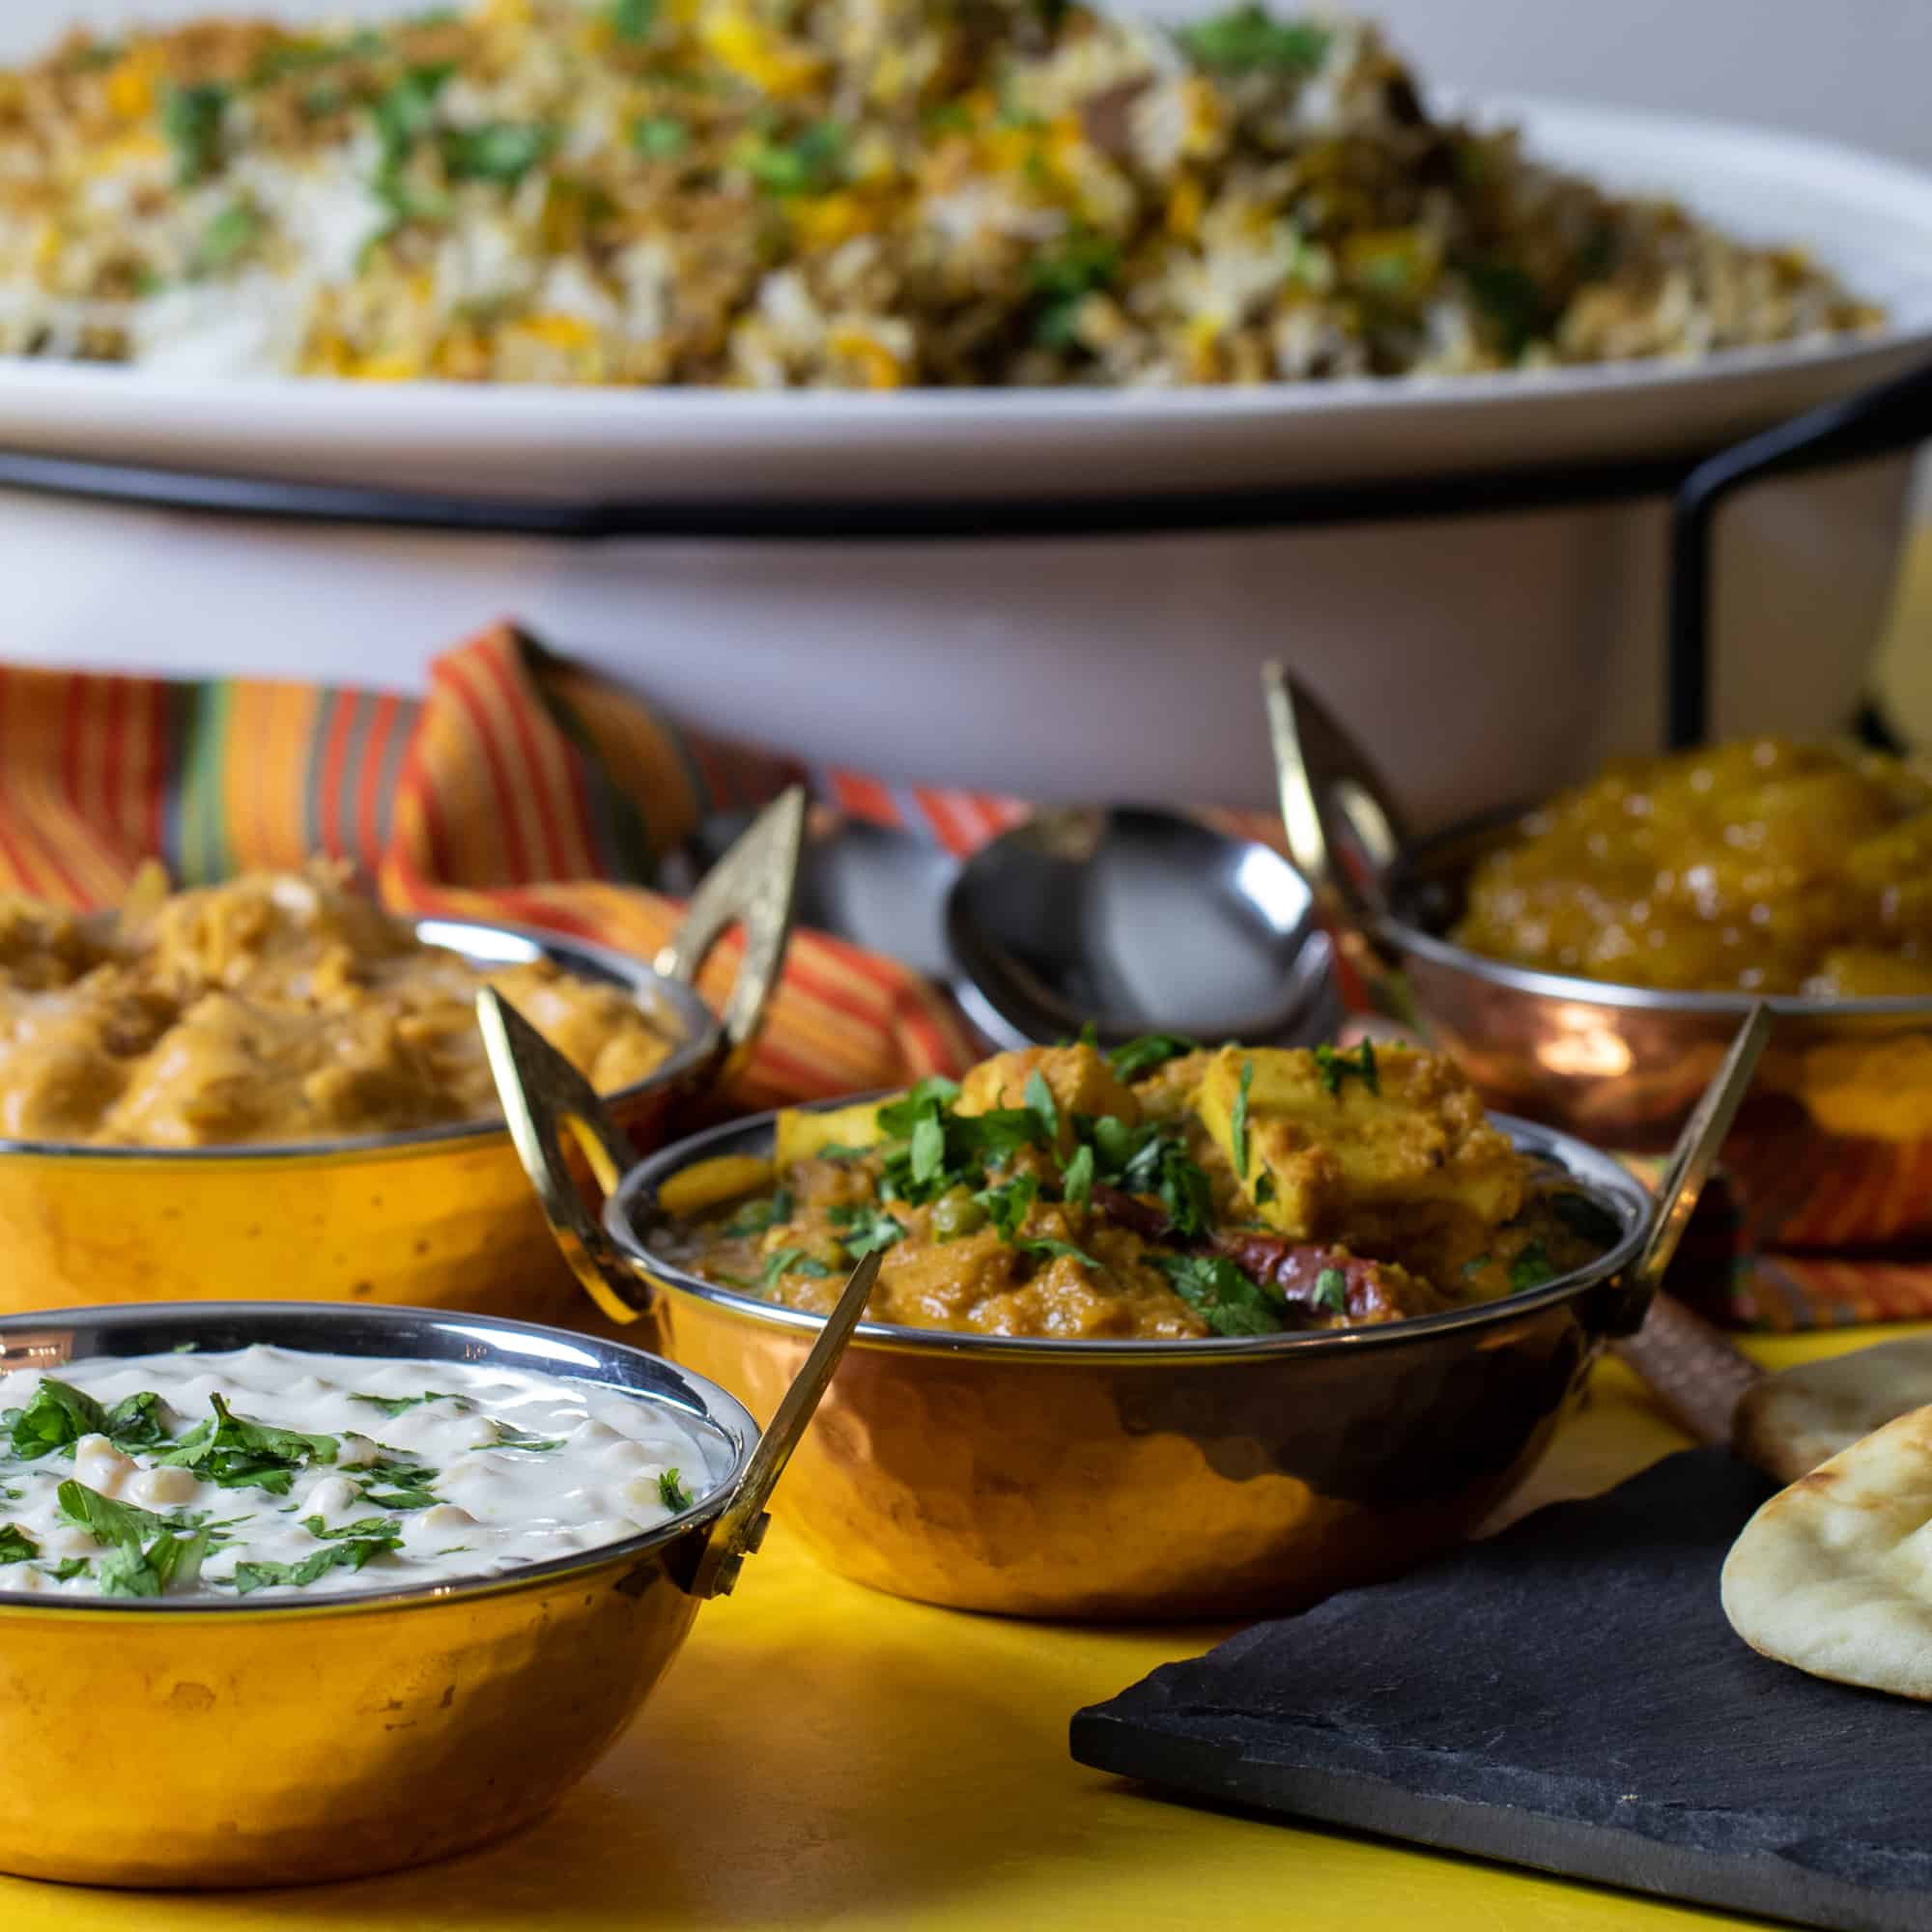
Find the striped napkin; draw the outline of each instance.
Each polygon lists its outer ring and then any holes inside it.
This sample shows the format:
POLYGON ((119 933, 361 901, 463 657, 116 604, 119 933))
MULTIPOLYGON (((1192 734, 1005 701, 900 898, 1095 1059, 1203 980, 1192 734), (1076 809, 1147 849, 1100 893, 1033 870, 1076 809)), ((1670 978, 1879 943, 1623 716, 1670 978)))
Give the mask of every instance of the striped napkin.
MULTIPOLYGON (((159 856, 178 885, 207 884, 249 867, 292 867, 316 852, 355 860, 396 912, 501 919, 550 927, 648 958, 676 927, 678 904, 650 889, 661 863, 710 813, 761 803, 803 774, 792 762, 681 731, 651 710, 504 626, 440 657, 423 698, 254 679, 178 683, 149 678, 0 667, 0 887, 80 908, 115 903, 145 857, 159 856)), ((800 933, 757 1049, 730 1097, 747 1110, 961 1071, 975 1056, 970 1037, 947 997, 906 968, 823 934, 800 933)), ((735 937, 719 948, 699 984, 720 1005, 738 958, 735 937)))
MULTIPOLYGON (((676 927, 678 904, 653 888, 663 863, 710 814, 754 807, 803 778, 821 801, 854 816, 923 832, 962 856, 1026 815, 1024 803, 804 767, 781 755, 700 737, 505 625, 437 659, 424 698, 258 679, 186 682, 0 666, 0 887, 80 908, 117 901, 145 857, 159 856, 179 885, 210 883, 249 867, 289 867, 317 852, 355 860, 396 912, 501 919, 544 926, 649 957, 676 927)), ((963 1072, 977 1051, 949 998, 904 966, 824 934, 798 934, 764 1033, 729 1099, 746 1110, 963 1072)), ((1717 1220, 1672 1284, 1721 1322, 1784 1329, 1932 1317, 1932 1267, 1740 1253, 1717 1220)), ((728 939, 706 968, 700 986, 719 1005, 736 965, 737 941, 728 939)), ((1269 839, 1280 828, 1257 815, 1210 812, 1216 821, 1269 839)))

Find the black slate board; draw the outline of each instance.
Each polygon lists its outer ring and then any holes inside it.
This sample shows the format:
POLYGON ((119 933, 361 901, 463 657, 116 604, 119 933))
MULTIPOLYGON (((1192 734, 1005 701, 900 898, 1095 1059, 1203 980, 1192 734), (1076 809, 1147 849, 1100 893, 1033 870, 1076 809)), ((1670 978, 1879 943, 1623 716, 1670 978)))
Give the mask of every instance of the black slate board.
POLYGON ((1548 1507, 1506 1532, 1394 1583, 1346 1593, 1298 1617, 1257 1627, 1194 1662, 1173 1664, 1072 1720, 1072 1754, 1082 1763, 1203 1798, 1288 1813, 1556 1873, 1845 1932, 1923 1932, 1932 1926, 1932 1708, 1814 1679, 1755 1655, 1731 1633, 1719 1605, 1718 1575, 1730 1542, 1772 1486, 1719 1449, 1675 1455, 1601 1499, 1548 1507))

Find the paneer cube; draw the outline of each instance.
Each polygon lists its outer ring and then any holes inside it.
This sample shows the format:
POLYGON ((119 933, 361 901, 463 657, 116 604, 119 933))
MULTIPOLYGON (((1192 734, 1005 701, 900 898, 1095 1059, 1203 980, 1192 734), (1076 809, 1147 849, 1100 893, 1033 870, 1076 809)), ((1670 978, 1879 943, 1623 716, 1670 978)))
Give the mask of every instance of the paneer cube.
POLYGON ((818 1155, 827 1147, 869 1148, 884 1138, 875 1119, 880 1106, 891 1104, 889 1100, 873 1100, 832 1110, 783 1109, 778 1113, 775 1125, 774 1164, 781 1171, 799 1161, 818 1155))
POLYGON ((1298 1240, 1319 1239, 1384 1221, 1414 1229, 1430 1220, 1472 1219, 1489 1228, 1517 1213, 1523 1200, 1523 1166, 1509 1139, 1487 1122, 1479 1095, 1446 1058, 1392 1044, 1375 1048, 1371 1064, 1355 1053, 1226 1047, 1215 1055, 1201 1084, 1200 1117, 1237 1175, 1255 1217, 1298 1240), (1239 1106, 1243 1072, 1249 1067, 1244 1114, 1239 1106))
POLYGON ((1080 1043, 1055 1047, 1037 1047, 1002 1053, 975 1066, 967 1075, 955 1110, 961 1115, 977 1115, 1000 1109, 1021 1109, 1027 1105, 1026 1088, 1036 1072, 1042 1078, 1053 1096, 1060 1119, 1060 1152, 1070 1152, 1074 1144, 1071 1115, 1113 1116, 1134 1125, 1141 1120, 1141 1107, 1133 1092, 1118 1078, 1104 1056, 1092 1045, 1080 1043))

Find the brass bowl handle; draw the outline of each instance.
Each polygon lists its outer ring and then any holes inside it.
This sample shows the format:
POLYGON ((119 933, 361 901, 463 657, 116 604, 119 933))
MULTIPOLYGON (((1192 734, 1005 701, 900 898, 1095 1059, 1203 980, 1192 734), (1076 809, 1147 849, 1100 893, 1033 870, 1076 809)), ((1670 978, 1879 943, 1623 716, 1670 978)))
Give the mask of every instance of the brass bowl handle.
MULTIPOLYGON (((1387 785, 1367 755, 1303 684, 1277 660, 1263 666, 1263 684, 1279 805, 1291 860, 1309 884, 1321 918, 1355 969, 1371 981, 1388 984, 1389 998, 1406 1003, 1401 991, 1383 978, 1399 961, 1382 934, 1387 909, 1382 882, 1408 842, 1408 834, 1387 785), (1351 868, 1338 847, 1338 832, 1348 834, 1368 867, 1351 868)), ((1414 1017, 1404 1009, 1393 1015, 1407 1022, 1414 1017)))
MULTIPOLYGON (((513 1139, 562 1254, 602 1311, 620 1323, 636 1321, 650 1306, 621 1253, 586 1207, 566 1164, 561 1134, 570 1130, 606 1197, 614 1191, 635 1154, 582 1074, 492 987, 477 993, 478 1021, 513 1139)), ((703 1539, 672 1564, 678 1582, 699 1599, 729 1593, 747 1557, 761 1546, 769 1521, 764 1507, 811 1418, 861 1318, 880 1268, 881 1252, 862 1257, 753 1455, 741 1483, 703 1539)))
POLYGON ((746 1557, 760 1548, 770 1522, 764 1507, 811 1419, 864 1312, 881 1264, 884 1251, 872 1250, 859 1260, 804 1363, 760 1439, 737 1490, 699 1548, 690 1574, 678 1577, 692 1596, 704 1599, 730 1593, 746 1557))
POLYGON ((567 1131, 588 1164, 598 1187, 608 1198, 637 1157, 636 1150, 611 1120, 585 1077, 494 988, 485 986, 476 995, 478 1024, 511 1137, 556 1243, 575 1275, 606 1316, 621 1324, 637 1321, 649 1310, 649 1299, 614 1243, 590 1212, 568 1167, 562 1137, 567 1131))
POLYGON ((1683 1427, 1705 1441, 1728 1444, 1739 1401, 1762 1373, 1703 1321, 1662 1292, 1662 1283, 1750 1082, 1773 1027, 1769 1008, 1759 1002, 1752 1007, 1719 1067, 1685 1126, 1658 1189, 1648 1237, 1625 1286, 1616 1353, 1683 1427))
POLYGON ((1656 1189, 1656 1206, 1646 1244, 1633 1269, 1632 1284, 1646 1300, 1659 1290, 1752 1079, 1772 1030, 1772 1012, 1762 1001, 1752 1006, 1719 1066, 1682 1130, 1667 1168, 1656 1189))
POLYGON ((683 923, 652 961, 655 970, 665 978, 693 985, 703 963, 724 933, 742 921, 746 928, 745 952, 722 1015, 724 1053, 721 1078, 735 1070, 758 1031, 781 973, 794 914, 806 826, 806 792, 795 784, 761 811, 753 824, 711 869, 689 901, 683 923))

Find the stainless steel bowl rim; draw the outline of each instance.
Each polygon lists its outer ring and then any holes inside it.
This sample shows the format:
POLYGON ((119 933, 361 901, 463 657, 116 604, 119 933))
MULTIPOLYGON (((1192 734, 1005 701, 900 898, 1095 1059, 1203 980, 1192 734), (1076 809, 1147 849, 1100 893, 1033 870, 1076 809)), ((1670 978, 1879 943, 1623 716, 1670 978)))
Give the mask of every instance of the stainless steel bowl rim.
MULTIPOLYGON (((445 947, 477 963, 521 963, 493 957, 486 946, 465 947, 463 938, 507 940, 569 972, 580 966, 595 969, 580 977, 612 980, 639 995, 647 992, 674 1011, 684 1035, 669 1056, 646 1077, 602 1096, 608 1105, 618 1109, 651 1092, 679 1083, 715 1052, 721 1037, 720 1022, 695 988, 668 979, 628 954, 548 928, 425 916, 411 923, 422 943, 445 947)), ((30 1156, 116 1163, 158 1161, 171 1163, 292 1161, 371 1153, 413 1154, 442 1151, 459 1143, 507 1133, 500 1113, 479 1119, 376 1134, 289 1143, 239 1143, 184 1149, 130 1147, 0 1138, 0 1158, 30 1156)))
POLYGON ((26 1332, 78 1328, 99 1335, 145 1327, 207 1332, 214 1323, 270 1331, 254 1339, 290 1347, 282 1331, 315 1335, 307 1352, 366 1353, 372 1361, 422 1359, 406 1346, 368 1350, 344 1346, 344 1331, 393 1331, 397 1338, 452 1333, 486 1351, 460 1356, 595 1383, 695 1414, 734 1445, 733 1464, 688 1509, 651 1529, 566 1556, 486 1576, 323 1598, 129 1600, 60 1596, 0 1590, 0 1620, 12 1612, 129 1618, 255 1615, 298 1618, 430 1607, 459 1599, 551 1588, 579 1573, 647 1555, 720 1516, 742 1481, 761 1433, 755 1420, 735 1396, 702 1376, 631 1345, 514 1320, 398 1305, 346 1307, 335 1303, 209 1301, 57 1308, 0 1318, 0 1344, 26 1332), (673 1403, 668 1393, 653 1394, 611 1373, 626 1366, 662 1372, 696 1397, 696 1405, 673 1403), (578 1367, 554 1367, 558 1348, 570 1350, 578 1367), (508 1347, 519 1339, 541 1345, 519 1356, 508 1347))
POLYGON ((1580 1005, 1744 1017, 1756 1004, 1763 1004, 1778 1018, 1828 1020, 1859 1018, 1911 1020, 1932 1020, 1932 996, 1890 996, 1829 1000, 1792 995, 1756 995, 1744 991, 1701 992, 1650 988, 1551 973, 1492 959, 1392 917, 1380 923, 1388 940, 1406 953, 1516 992, 1580 1005))
MULTIPOLYGON (((1400 1347, 1452 1331, 1501 1324, 1586 1293, 1616 1277, 1637 1255, 1647 1235, 1653 1198, 1618 1161, 1574 1137, 1515 1117, 1492 1113, 1489 1118, 1526 1152, 1553 1160, 1624 1224, 1623 1237, 1593 1264, 1528 1291, 1445 1312, 1355 1329, 1252 1338, 1212 1338, 1161 1341, 1120 1339, 1090 1341, 966 1334, 865 1321, 855 1329, 852 1347, 1067 1365, 1108 1362, 1145 1367, 1207 1361, 1251 1361, 1258 1356, 1295 1356, 1400 1347)), ((792 1328, 806 1338, 821 1327, 823 1318, 809 1311, 788 1308, 709 1283, 648 1247, 637 1234, 634 1208, 643 1196, 654 1219, 656 1191, 671 1174, 720 1153, 753 1151, 739 1143, 762 1138, 769 1147, 777 1113, 765 1112, 701 1131, 656 1152, 629 1171, 604 1206, 604 1226, 627 1262, 675 1291, 763 1325, 792 1328)), ((808 1111, 827 1111, 855 1104, 855 1095, 811 1104, 808 1111)))

